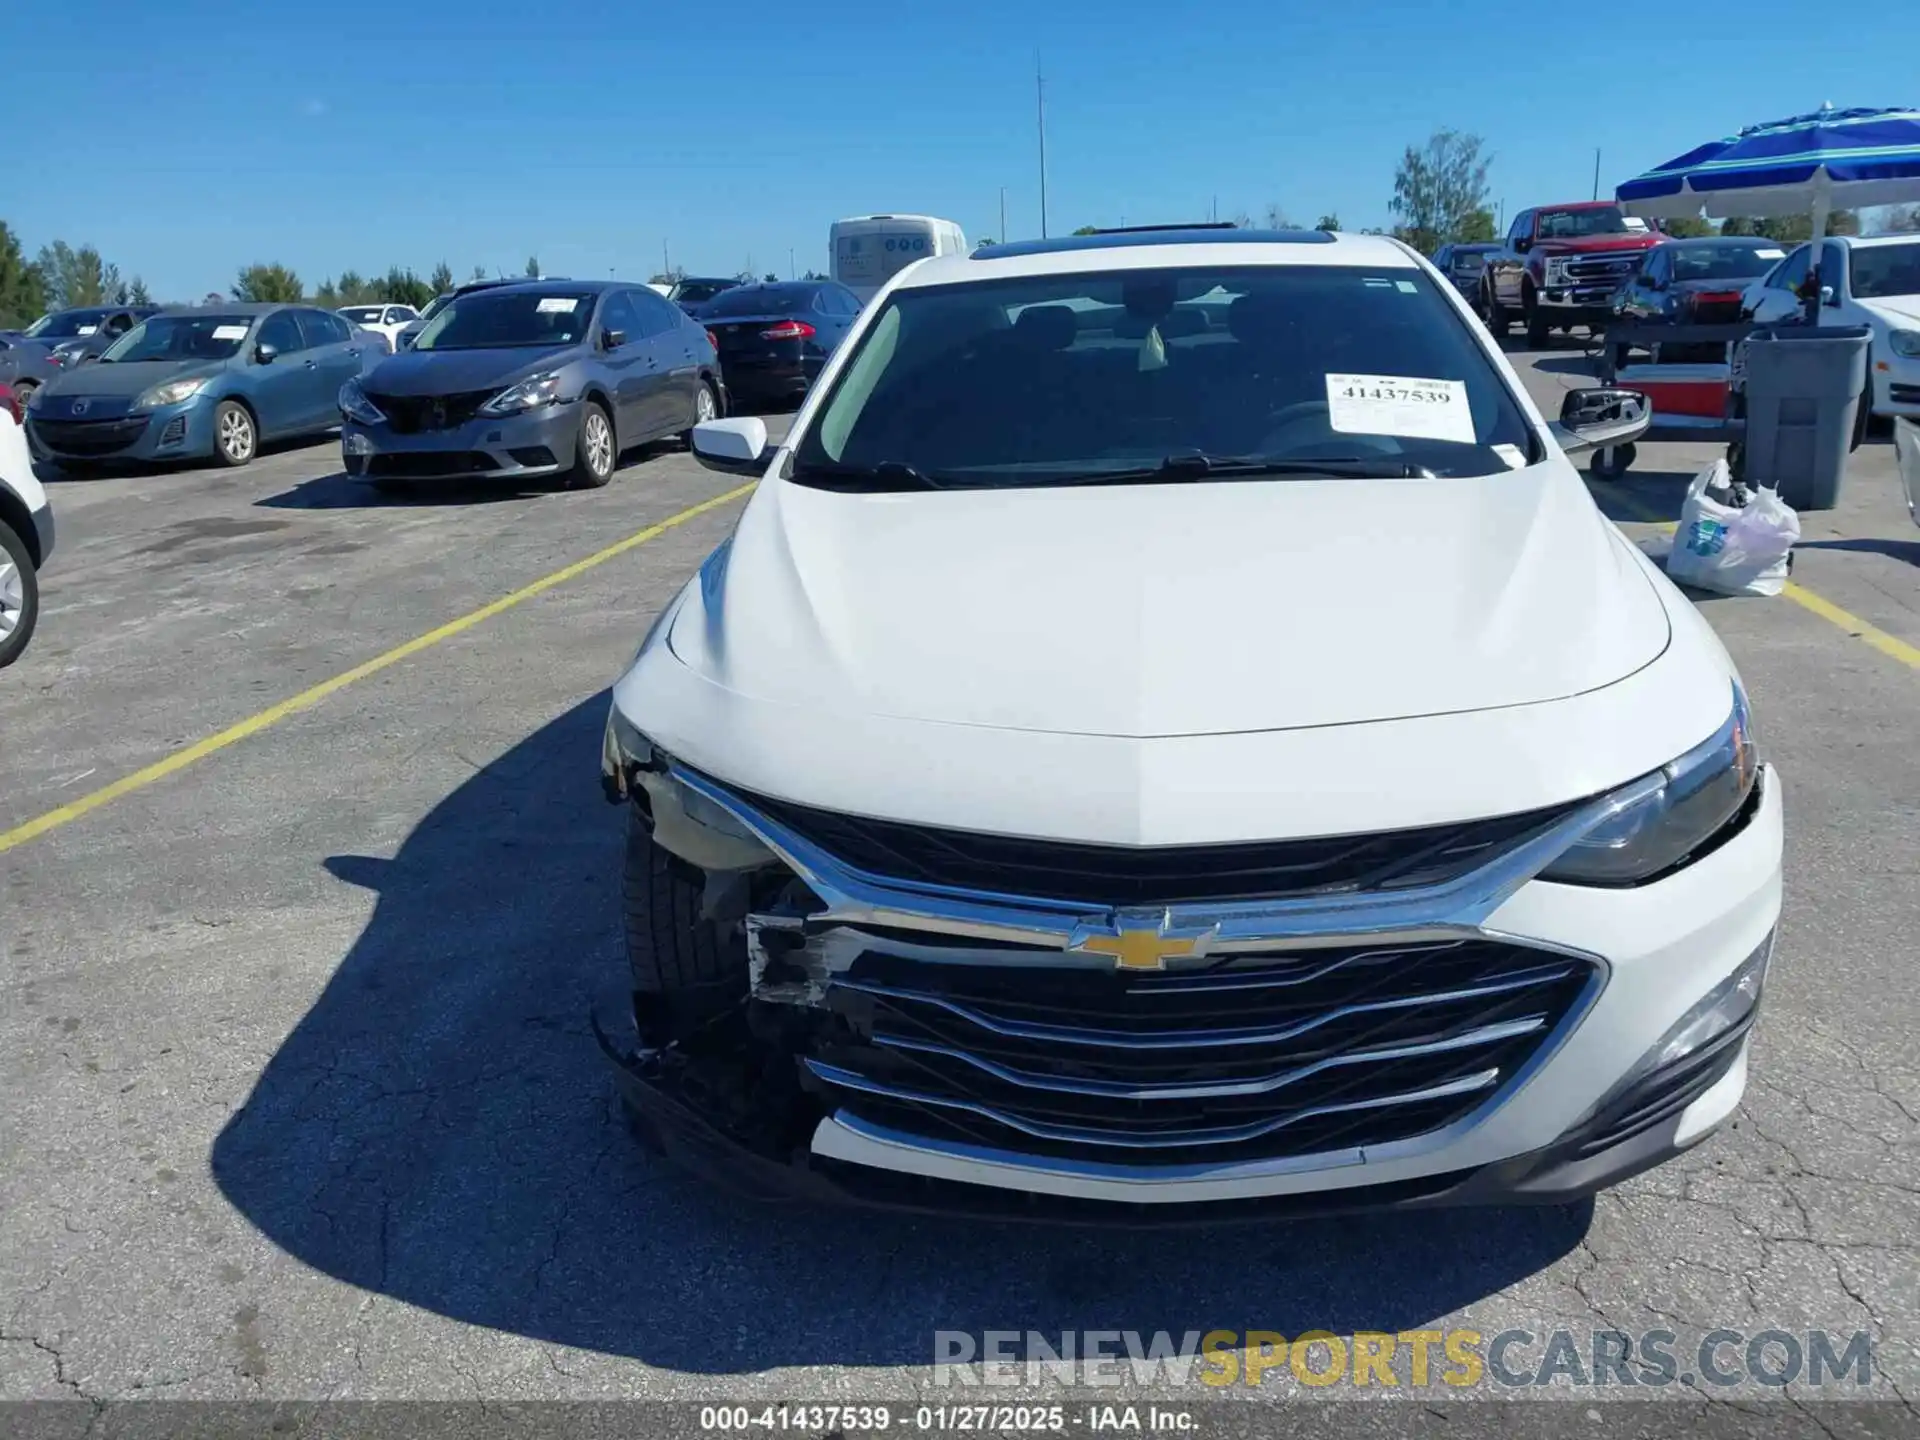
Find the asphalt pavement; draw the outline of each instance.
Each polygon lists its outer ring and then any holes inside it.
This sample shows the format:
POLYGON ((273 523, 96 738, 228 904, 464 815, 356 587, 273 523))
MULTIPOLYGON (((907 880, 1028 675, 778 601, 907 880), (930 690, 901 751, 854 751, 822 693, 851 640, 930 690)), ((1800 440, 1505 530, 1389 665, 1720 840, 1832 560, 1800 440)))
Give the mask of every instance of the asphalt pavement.
MULTIPOLYGON (((1572 1209, 1420 1214, 1166 1236, 1045 1231, 752 1206, 716 1193, 637 1148, 622 1125, 587 1020, 594 1005, 616 1009, 624 985, 617 894, 622 819, 599 796, 596 753, 607 694, 654 613, 733 523, 736 487, 669 445, 635 458, 597 493, 446 492, 397 502, 341 475, 335 442, 269 453, 249 468, 49 480, 61 530, 35 645, 0 690, 0 1398, 833 1398, 932 1395, 935 1331, 1481 1330, 1869 1331, 1879 1394, 1920 1395, 1920 1004, 1912 981, 1920 951, 1920 539, 1898 497, 1891 447, 1878 439, 1856 454, 1842 508, 1806 518, 1792 597, 1700 601, 1743 670, 1788 794, 1788 901, 1744 1109, 1734 1128, 1675 1163, 1572 1209)), ((1626 481, 1592 488, 1629 533, 1656 548, 1704 448, 1646 444, 1626 481)), ((1581 380, 1577 348, 1518 358, 1543 401, 1581 380)), ((1302 1388, 1276 1372, 1266 1394, 1302 1388)))

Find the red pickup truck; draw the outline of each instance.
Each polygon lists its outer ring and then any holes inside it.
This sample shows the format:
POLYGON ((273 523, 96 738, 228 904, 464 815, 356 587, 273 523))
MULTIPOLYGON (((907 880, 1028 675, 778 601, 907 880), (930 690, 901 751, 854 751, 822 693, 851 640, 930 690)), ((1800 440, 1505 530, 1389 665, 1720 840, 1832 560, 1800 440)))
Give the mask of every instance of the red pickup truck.
POLYGON ((1638 267, 1643 253, 1665 238, 1641 220, 1629 218, 1612 202, 1576 202, 1536 207, 1518 213, 1500 250, 1487 255, 1479 295, 1480 311, 1496 337, 1505 335, 1514 317, 1524 321, 1530 345, 1544 345, 1551 331, 1582 325, 1597 329, 1612 319, 1616 297, 1638 267))

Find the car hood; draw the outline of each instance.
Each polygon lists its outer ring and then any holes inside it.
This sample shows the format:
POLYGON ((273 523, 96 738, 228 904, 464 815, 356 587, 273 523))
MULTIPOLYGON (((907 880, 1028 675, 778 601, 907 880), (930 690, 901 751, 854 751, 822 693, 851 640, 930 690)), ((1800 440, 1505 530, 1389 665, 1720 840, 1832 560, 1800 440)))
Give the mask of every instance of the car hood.
POLYGON ((1565 460, 1486 478, 1399 481, 1303 480, 859 496, 764 482, 731 540, 709 560, 668 632, 673 653, 716 683, 748 696, 811 710, 1049 732, 1139 737, 1252 732, 1442 714, 1552 700, 1612 684, 1653 661, 1671 638, 1666 610, 1623 539, 1601 517, 1565 460))
POLYGON ((226 369, 226 361, 186 360, 130 363, 95 362, 63 374, 47 386, 48 397, 136 398, 153 386, 172 379, 215 375, 226 369))
POLYGON ((1649 232, 1645 234, 1627 233, 1599 236, 1562 238, 1541 240, 1534 248, 1536 253, 1544 255, 1569 255, 1602 252, 1624 252, 1650 249, 1661 242, 1662 237, 1649 232))
POLYGON ((1920 296, 1890 296, 1856 301, 1860 306, 1886 320, 1897 328, 1909 328, 1912 322, 1920 319, 1920 296))
POLYGON ((362 381, 367 391, 398 396, 445 395, 504 388, 529 376, 555 367, 575 358, 581 352, 578 346, 432 351, 404 351, 380 362, 362 381))

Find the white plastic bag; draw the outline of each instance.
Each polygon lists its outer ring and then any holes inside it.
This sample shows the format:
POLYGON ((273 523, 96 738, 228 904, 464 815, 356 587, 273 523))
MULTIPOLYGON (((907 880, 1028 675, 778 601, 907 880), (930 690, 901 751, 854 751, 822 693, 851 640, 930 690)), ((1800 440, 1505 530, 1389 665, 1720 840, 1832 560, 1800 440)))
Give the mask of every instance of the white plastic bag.
POLYGON ((1688 488, 1667 566, 1669 576, 1680 583, 1726 595, 1779 595, 1786 586, 1791 548, 1801 535, 1797 515, 1772 489, 1755 489, 1744 508, 1724 503, 1715 496, 1731 494, 1726 461, 1717 460, 1697 475, 1688 488))

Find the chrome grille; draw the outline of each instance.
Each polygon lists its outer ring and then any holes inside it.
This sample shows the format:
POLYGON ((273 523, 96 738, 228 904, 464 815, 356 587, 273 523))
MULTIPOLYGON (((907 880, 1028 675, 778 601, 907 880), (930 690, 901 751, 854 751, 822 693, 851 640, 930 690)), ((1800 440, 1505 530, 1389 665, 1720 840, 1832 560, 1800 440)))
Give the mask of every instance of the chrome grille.
POLYGON ((1216 959, 1207 969, 1140 976, 1060 963, 1058 953, 1034 952, 1035 964, 953 964, 867 951, 831 983, 826 999, 854 1039, 823 1044, 805 1063, 843 1111, 871 1123, 933 1139, 1091 1162, 1151 1158, 1154 1163, 1231 1163, 1358 1149, 1409 1139, 1464 1118, 1506 1087, 1591 992, 1596 971, 1584 960, 1504 942, 1465 938, 1452 942, 1335 947, 1216 959))
POLYGON ((1621 254, 1601 255, 1562 259, 1560 269, 1570 283, 1595 283, 1623 279, 1638 266, 1641 251, 1621 254))

